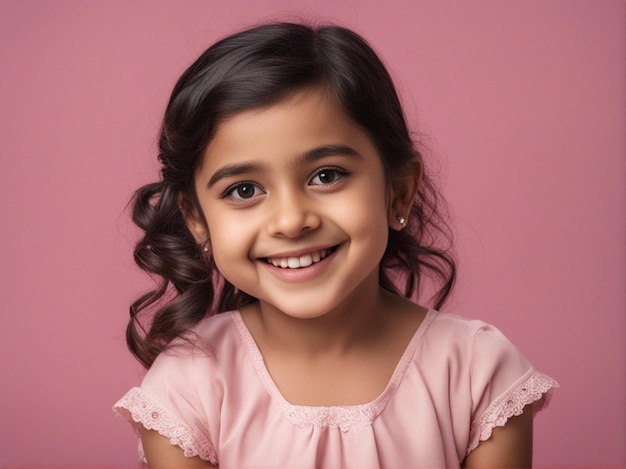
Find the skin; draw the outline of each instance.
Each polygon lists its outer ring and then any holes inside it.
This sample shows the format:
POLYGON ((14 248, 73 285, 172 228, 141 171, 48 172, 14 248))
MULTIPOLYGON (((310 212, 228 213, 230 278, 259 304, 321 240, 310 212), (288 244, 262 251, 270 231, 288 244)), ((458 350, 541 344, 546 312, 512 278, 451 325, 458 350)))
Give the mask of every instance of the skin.
POLYGON ((195 469, 218 468, 214 465, 197 457, 187 458, 184 454, 182 449, 171 444, 168 438, 164 437, 154 430, 148 430, 142 428, 141 435, 141 439, 149 469, 195 469))
MULTIPOLYGON (((407 345, 426 313, 424 308, 379 288, 378 268, 387 244, 388 229, 402 230, 398 215, 407 219, 422 169, 417 162, 399 178, 390 181, 384 171, 378 151, 366 132, 351 120, 321 89, 304 89, 274 106, 242 112, 220 124, 195 176, 195 188, 202 214, 184 205, 188 228, 200 244, 210 240, 217 268, 233 284, 259 300, 240 311, 264 358, 265 363, 282 395, 292 404, 315 406, 354 405, 371 402, 384 390, 407 345), (298 260, 305 264, 300 269, 288 269, 274 265, 298 260)), ((524 414, 498 429, 465 460, 465 467, 529 467, 532 448, 532 420, 524 414)), ((197 458, 185 458, 182 451, 156 432, 144 430, 141 437, 150 467, 215 467, 197 458)))
POLYGON ((191 220, 190 227, 198 240, 210 239, 215 262, 225 278, 242 290, 259 299, 263 316, 270 321, 286 316, 297 320, 339 316, 362 292, 369 301, 378 291, 378 265, 387 244, 388 224, 397 224, 396 212, 405 215, 408 210, 388 187, 380 158, 368 135, 342 113, 323 93, 310 91, 298 94, 273 107, 243 112, 221 124, 207 148, 203 164, 196 176, 196 192, 208 229, 199 217, 191 220), (294 275, 295 270, 275 268, 266 262, 268 258, 278 259, 337 248, 333 259, 323 271, 303 278, 288 280, 284 274, 294 275))
POLYGON ((504 427, 498 427, 494 429, 490 438, 482 443, 471 453, 467 457, 463 463, 463 467, 468 469, 491 468, 532 468, 533 428, 533 422, 532 409, 527 405, 522 415, 509 419, 504 427))

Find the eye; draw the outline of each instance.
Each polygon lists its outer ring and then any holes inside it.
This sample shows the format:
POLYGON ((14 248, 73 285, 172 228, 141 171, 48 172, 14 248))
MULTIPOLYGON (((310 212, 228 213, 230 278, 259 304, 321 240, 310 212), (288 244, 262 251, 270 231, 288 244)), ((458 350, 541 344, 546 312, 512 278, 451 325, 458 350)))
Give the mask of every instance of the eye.
POLYGON ((258 196, 263 193, 262 189, 257 185, 253 183, 247 182, 241 182, 229 187, 224 194, 223 196, 239 202, 246 201, 258 196))
POLYGON ((342 179, 347 176, 346 171, 338 168, 322 168, 318 170, 310 181, 309 185, 330 185, 342 179))

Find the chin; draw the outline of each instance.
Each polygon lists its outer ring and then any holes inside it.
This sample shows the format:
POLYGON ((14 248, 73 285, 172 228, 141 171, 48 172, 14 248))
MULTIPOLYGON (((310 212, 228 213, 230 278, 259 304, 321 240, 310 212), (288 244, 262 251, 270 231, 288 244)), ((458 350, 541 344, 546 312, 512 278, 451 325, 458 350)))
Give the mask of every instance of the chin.
POLYGON ((320 318, 325 316, 338 305, 321 304, 318 302, 313 306, 311 301, 307 302, 299 301, 294 304, 280 304, 280 302, 272 302, 262 301, 262 307, 268 308, 272 310, 276 311, 282 315, 295 319, 310 320, 320 318))

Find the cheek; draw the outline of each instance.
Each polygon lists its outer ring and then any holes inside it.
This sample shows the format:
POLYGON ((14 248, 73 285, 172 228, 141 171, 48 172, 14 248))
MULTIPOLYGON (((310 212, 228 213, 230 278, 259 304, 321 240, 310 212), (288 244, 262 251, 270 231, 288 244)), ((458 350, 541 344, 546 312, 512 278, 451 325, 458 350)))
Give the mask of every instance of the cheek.
POLYGON ((249 223, 242 222, 241 218, 220 217, 208 219, 209 229, 213 258, 219 271, 232 282, 230 272, 241 272, 242 262, 248 262, 252 237, 249 223))
POLYGON ((218 241, 213 244, 213 260, 219 273, 229 282, 237 287, 241 287, 242 279, 247 271, 245 268, 242 268, 241 253, 238 257, 237 252, 231 243, 221 243, 218 241))
POLYGON ((383 190, 375 191, 362 191, 350 200, 346 200, 344 204, 339 204, 335 207, 336 213, 338 218, 346 231, 350 232, 352 239, 372 244, 381 244, 386 246, 388 232, 387 213, 387 209, 383 190))
POLYGON ((367 192, 365 196, 360 199, 361 203, 355 206, 355 225, 357 222, 359 227, 357 230, 359 237, 363 242, 368 244, 372 250, 372 256, 376 253, 376 257, 382 258, 388 242, 388 213, 386 191, 384 185, 379 185, 377 189, 367 192), (357 216, 360 222, 356 221, 357 216))
POLYGON ((235 256, 240 256, 243 248, 242 245, 245 241, 245 237, 243 232, 235 229, 231 229, 223 225, 219 230, 209 230, 213 255, 218 262, 220 259, 226 260, 235 256))

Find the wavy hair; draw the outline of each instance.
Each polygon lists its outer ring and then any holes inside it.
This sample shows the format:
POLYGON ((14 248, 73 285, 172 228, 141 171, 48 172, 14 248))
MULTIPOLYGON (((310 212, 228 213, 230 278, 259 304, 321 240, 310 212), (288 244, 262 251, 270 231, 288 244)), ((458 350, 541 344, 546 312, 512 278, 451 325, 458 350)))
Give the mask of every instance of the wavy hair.
MULTIPOLYGON (((399 177, 416 163, 422 165, 422 158, 411 138, 399 99, 388 71, 369 45, 356 33, 338 26, 312 27, 304 24, 276 23, 256 27, 237 33, 219 41, 206 50, 182 75, 173 89, 163 120, 158 143, 161 181, 142 186, 135 194, 132 207, 132 219, 145 233, 135 247, 134 258, 140 268, 159 279, 157 287, 140 297, 131 305, 126 337, 129 349, 145 367, 150 367, 155 358, 174 338, 181 337, 206 316, 240 307, 253 301, 252 297, 240 291, 221 276, 210 256, 197 243, 187 228, 181 206, 193 207, 201 215, 194 187, 194 174, 201 163, 203 154, 218 125, 226 118, 242 111, 272 105, 304 87, 321 86, 330 93, 349 116, 369 133, 379 151, 388 179, 399 177)), ((389 241, 380 265, 380 283, 382 287, 403 296, 415 298, 421 294, 426 276, 434 282, 432 304, 437 309, 444 304, 454 284, 456 267, 451 253, 452 236, 441 199, 428 174, 424 171, 406 228, 401 231, 389 230, 389 241)))

